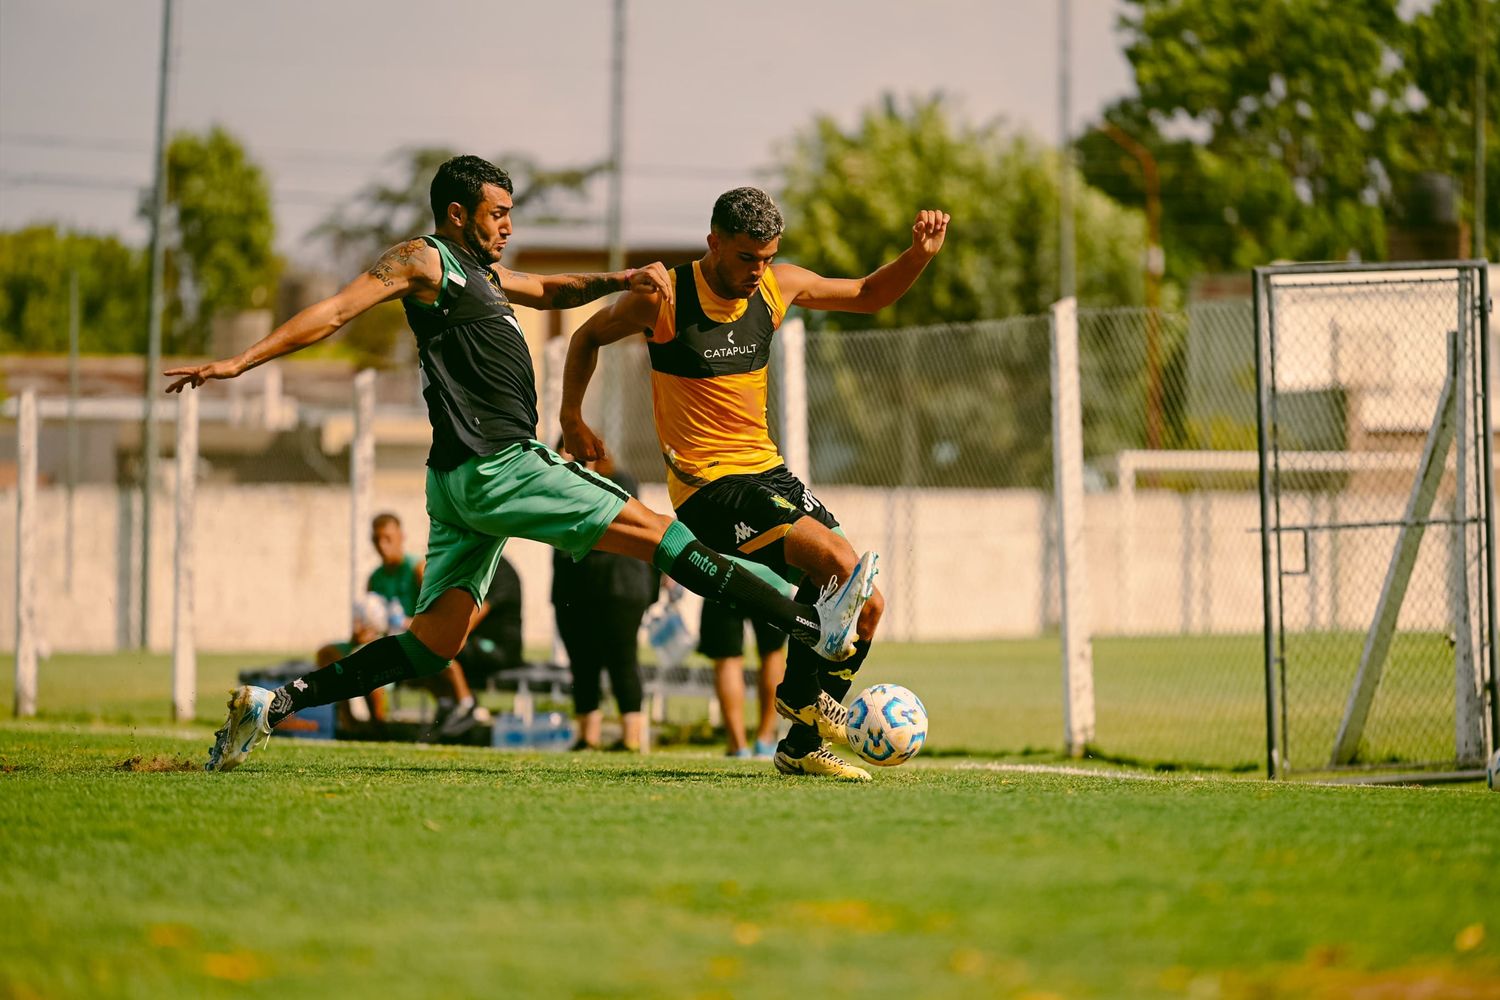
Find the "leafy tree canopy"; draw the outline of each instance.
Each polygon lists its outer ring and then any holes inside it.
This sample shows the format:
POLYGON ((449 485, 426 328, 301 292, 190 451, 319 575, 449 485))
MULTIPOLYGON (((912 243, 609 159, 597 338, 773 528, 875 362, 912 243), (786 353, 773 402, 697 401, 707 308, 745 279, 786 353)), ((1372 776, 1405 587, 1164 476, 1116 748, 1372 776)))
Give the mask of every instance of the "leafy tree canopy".
POLYGON ((68 350, 70 274, 77 273, 80 311, 79 324, 81 350, 85 353, 143 353, 146 345, 146 257, 144 251, 124 245, 113 237, 64 232, 53 224, 0 233, 0 351, 59 354, 68 350))
MULTIPOLYGON (((351 267, 365 263, 386 248, 419 233, 430 232, 433 226, 429 193, 431 181, 439 165, 459 152, 447 147, 415 147, 396 153, 396 181, 375 181, 361 189, 320 224, 315 233, 328 239, 341 259, 351 267)), ((528 209, 528 225, 543 225, 570 220, 556 210, 559 195, 581 196, 589 180, 608 169, 608 162, 561 168, 546 167, 523 155, 501 155, 490 159, 511 175, 515 186, 514 199, 517 210, 528 209)))
POLYGON ((205 352, 214 315, 271 305, 281 264, 273 250, 275 234, 268 184, 261 168, 251 160, 239 141, 217 125, 204 134, 178 133, 167 149, 167 198, 170 214, 167 253, 166 288, 169 297, 164 345, 169 352, 198 353, 205 352))
MULTIPOLYGON (((956 120, 946 100, 937 96, 904 102, 888 97, 847 131, 831 118, 821 116, 794 138, 781 159, 785 181, 779 197, 789 225, 781 246, 785 257, 826 275, 866 275, 910 246, 912 220, 920 208, 941 208, 953 219, 944 248, 914 287, 895 305, 874 316, 815 314, 808 321, 843 328, 908 326, 1044 312, 1058 294, 1058 165, 1056 155, 1025 136, 1007 133, 997 125, 971 126, 956 120)), ((1143 218, 1077 181, 1075 195, 1079 296, 1091 305, 1127 305, 1142 300, 1143 218)))
MULTIPOLYGON (((1339 0, 1128 0, 1130 9, 1121 21, 1139 93, 1112 106, 1103 117, 1152 152, 1159 165, 1163 232, 1169 274, 1181 279, 1203 270, 1239 270, 1274 259, 1384 258, 1387 221, 1397 219, 1415 177, 1430 170, 1451 173, 1465 198, 1474 191, 1472 85, 1476 54, 1485 50, 1474 24, 1475 0, 1442 0, 1405 21, 1398 0, 1346 3, 1339 0)), ((1143 176, 1137 163, 1099 129, 1077 142, 1085 172, 1091 182, 1127 204, 1144 202, 1143 176)), ((1483 0, 1488 23, 1500 22, 1500 0, 1483 0)), ((1492 94, 1486 104, 1492 120, 1500 118, 1500 98, 1492 94)), ((1497 84, 1494 55, 1489 56, 1489 79, 1497 84)), ((1491 163, 1500 142, 1491 129, 1491 163)))

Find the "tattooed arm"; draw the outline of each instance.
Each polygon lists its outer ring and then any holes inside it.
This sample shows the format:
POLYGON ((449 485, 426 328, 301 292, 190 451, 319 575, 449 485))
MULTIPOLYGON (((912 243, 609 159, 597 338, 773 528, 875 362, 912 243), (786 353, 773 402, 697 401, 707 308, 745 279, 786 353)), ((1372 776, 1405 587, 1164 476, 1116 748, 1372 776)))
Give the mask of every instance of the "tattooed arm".
POLYGON ((354 318, 381 302, 412 296, 424 301, 435 301, 441 282, 439 253, 423 240, 414 239, 387 250, 372 266, 333 296, 304 309, 238 356, 200 365, 175 368, 163 373, 176 379, 165 391, 178 392, 189 386, 197 388, 209 380, 232 378, 259 365, 324 340, 354 318))
POLYGON ((539 309, 566 309, 585 304, 610 293, 627 290, 650 291, 670 295, 671 287, 666 268, 658 261, 646 267, 619 272, 543 275, 513 271, 495 266, 507 297, 514 303, 539 309))

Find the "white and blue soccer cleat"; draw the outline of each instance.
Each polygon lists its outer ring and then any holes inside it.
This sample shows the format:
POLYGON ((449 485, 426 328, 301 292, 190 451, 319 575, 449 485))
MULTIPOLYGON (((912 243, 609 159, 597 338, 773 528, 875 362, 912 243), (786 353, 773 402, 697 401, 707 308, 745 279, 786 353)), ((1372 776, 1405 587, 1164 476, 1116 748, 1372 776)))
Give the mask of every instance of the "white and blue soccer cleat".
POLYGON ((878 572, 878 554, 867 551, 860 559, 848 580, 841 587, 836 577, 823 588, 815 605, 821 630, 820 641, 814 650, 825 659, 837 662, 848 658, 855 653, 855 630, 861 610, 872 594, 874 587, 873 581, 878 572))
POLYGON ((214 745, 210 748, 208 761, 205 765, 206 771, 229 771, 240 765, 252 751, 266 745, 272 732, 267 718, 274 692, 260 687, 240 686, 232 690, 228 703, 229 713, 225 724, 216 732, 214 745))

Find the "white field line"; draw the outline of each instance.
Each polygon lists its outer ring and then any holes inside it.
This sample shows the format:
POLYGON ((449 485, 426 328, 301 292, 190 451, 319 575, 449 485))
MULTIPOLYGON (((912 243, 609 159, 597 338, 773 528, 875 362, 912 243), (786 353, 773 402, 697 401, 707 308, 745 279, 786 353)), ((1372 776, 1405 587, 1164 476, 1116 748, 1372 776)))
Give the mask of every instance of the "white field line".
POLYGON ((1116 771, 1064 765, 1017 764, 965 761, 951 766, 958 770, 981 770, 1001 772, 1075 776, 1117 780, 1158 782, 1215 780, 1203 776, 1182 774, 1158 774, 1130 771, 1116 771))

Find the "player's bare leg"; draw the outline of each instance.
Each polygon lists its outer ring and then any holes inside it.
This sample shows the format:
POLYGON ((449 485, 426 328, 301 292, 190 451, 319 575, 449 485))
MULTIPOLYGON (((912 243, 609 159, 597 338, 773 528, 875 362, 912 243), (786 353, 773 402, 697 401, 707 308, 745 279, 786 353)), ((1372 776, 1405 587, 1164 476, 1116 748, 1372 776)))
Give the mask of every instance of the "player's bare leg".
POLYGON ((748 756, 749 749, 745 733, 744 716, 745 685, 743 675, 744 656, 733 656, 716 659, 713 663, 715 674, 714 683, 726 734, 728 756, 748 756))
MULTIPOLYGON (((812 517, 804 516, 795 522, 784 539, 784 557, 787 564, 803 571, 813 583, 822 588, 833 579, 846 580, 857 570, 859 558, 846 538, 812 517)), ((860 613, 857 635, 865 642, 872 640, 884 611, 885 599, 876 587, 860 613)))
MULTIPOLYGON (((459 737, 486 717, 479 708, 462 670, 456 662, 449 662, 446 668, 438 674, 414 682, 438 699, 438 712, 424 739, 459 737)), ((461 649, 478 617, 478 608, 470 594, 462 589, 454 589, 446 592, 421 614, 412 619, 409 628, 426 646, 429 640, 449 645, 449 637, 461 627, 463 631, 457 647, 461 649)))
POLYGON ((683 523, 652 511, 633 498, 626 503, 595 548, 648 561, 695 593, 735 606, 750 617, 770 623, 824 659, 838 661, 856 655, 855 637, 862 612, 872 593, 876 558, 872 552, 857 560, 855 569, 842 584, 819 594, 816 601, 793 602, 747 570, 703 545, 683 523))
POLYGON ((776 739, 776 727, 779 714, 775 706, 775 691, 784 677, 786 665, 786 650, 782 648, 763 654, 757 680, 757 688, 759 719, 755 743, 755 754, 759 757, 773 756, 776 739))

